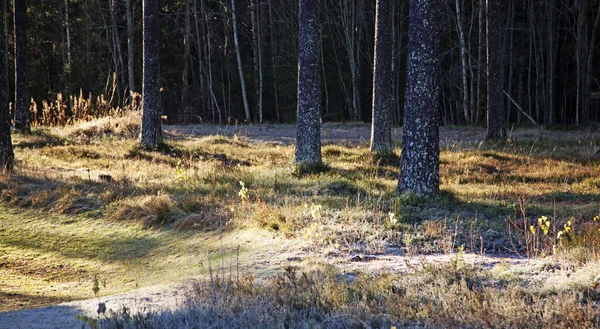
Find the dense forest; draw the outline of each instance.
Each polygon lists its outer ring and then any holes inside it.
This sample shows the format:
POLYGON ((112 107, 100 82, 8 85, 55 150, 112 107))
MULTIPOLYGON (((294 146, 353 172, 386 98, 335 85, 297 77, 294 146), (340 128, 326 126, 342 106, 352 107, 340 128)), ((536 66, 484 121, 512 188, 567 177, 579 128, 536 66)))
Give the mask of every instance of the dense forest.
MULTIPOLYGON (((441 124, 480 124, 484 123, 487 97, 486 46, 488 23, 501 24, 498 55, 502 61, 505 119, 508 124, 584 125, 600 121, 600 70, 597 39, 600 22, 600 0, 512 0, 503 2, 491 18, 485 8, 485 1, 443 1, 439 21, 441 28, 439 96, 441 124)), ((296 118, 298 43, 298 2, 276 0, 166 0, 160 2, 160 79, 162 111, 171 122, 293 122, 296 118)), ((114 108, 136 100, 128 91, 140 92, 142 73, 142 0, 49 0, 36 2, 14 1, 26 5, 26 43, 29 93, 35 122, 62 123, 81 108, 81 103, 107 104, 114 108), (43 118, 53 113, 64 113, 65 119, 43 118)), ((320 12, 320 43, 322 115, 324 121, 371 121, 371 114, 376 10, 375 1, 355 0, 329 0, 323 2, 320 12)), ((391 116, 395 124, 401 124, 403 116, 408 36, 408 1, 391 1, 391 30, 393 41, 393 63, 390 77, 395 97, 391 116)), ((8 32, 9 64, 15 57, 15 23, 10 0, 5 13, 8 32)))

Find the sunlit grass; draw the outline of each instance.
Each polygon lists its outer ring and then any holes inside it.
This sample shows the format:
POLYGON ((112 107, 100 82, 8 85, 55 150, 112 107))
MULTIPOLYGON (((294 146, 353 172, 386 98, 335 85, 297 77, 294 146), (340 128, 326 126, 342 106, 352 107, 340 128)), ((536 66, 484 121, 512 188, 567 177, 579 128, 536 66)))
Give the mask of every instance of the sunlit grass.
MULTIPOLYGON (((325 168, 317 173, 300 174, 292 166, 294 146, 274 143, 250 143, 241 136, 229 137, 170 138, 154 152, 140 148, 136 140, 139 116, 134 115, 117 118, 107 118, 67 128, 37 128, 32 135, 15 135, 16 171, 2 181, 2 206, 0 215, 0 278, 12 293, 37 296, 38 306, 52 301, 91 297, 91 283, 96 273, 106 279, 109 286, 101 291, 108 294, 206 273, 206 259, 223 256, 231 262, 238 254, 247 255, 268 250, 272 254, 285 250, 342 257, 356 253, 377 254, 392 246, 416 254, 448 252, 463 244, 468 252, 513 252, 507 234, 506 219, 519 219, 524 211, 528 220, 534 221, 541 215, 552 217, 557 226, 572 220, 578 228, 600 213, 599 173, 600 160, 592 157, 600 137, 583 133, 557 133, 562 138, 547 138, 525 132, 508 141, 495 144, 467 142, 445 143, 441 155, 441 196, 432 200, 396 195, 400 148, 385 157, 371 155, 367 145, 325 145, 322 150, 325 168), (321 206, 321 216, 316 220, 309 211, 311 205, 321 206), (318 239, 311 230, 310 242, 306 234, 313 224, 319 225, 318 239), (277 245, 267 245, 265 241, 276 238, 277 245), (60 287, 59 292, 50 292, 47 287, 60 287), (247 189, 241 199, 241 181, 247 189), (394 214, 394 223, 389 223, 390 213, 394 214)), ((580 252, 576 262, 584 263, 598 252, 580 252)), ((460 128, 447 128, 441 134, 460 134, 460 128)), ((26 307, 15 302, 7 308, 26 307)))

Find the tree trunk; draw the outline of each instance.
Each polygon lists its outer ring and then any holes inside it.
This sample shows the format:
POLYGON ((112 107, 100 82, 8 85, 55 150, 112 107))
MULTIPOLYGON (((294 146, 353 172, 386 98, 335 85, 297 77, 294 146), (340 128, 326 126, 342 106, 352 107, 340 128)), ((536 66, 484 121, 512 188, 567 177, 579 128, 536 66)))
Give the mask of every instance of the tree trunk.
POLYGON ((463 109, 464 119, 467 124, 470 120, 468 103, 469 95, 468 90, 467 67, 467 52, 464 32, 463 29, 463 19, 460 0, 455 0, 456 13, 460 44, 461 66, 462 71, 463 101, 463 109))
POLYGON ((276 113, 277 120, 279 123, 281 119, 280 116, 279 101, 278 90, 277 67, 276 61, 277 51, 277 43, 275 38, 273 10, 272 9, 272 1, 268 0, 268 7, 270 30, 271 54, 271 62, 273 85, 273 90, 274 102, 276 113))
POLYGON ((484 14, 484 0, 479 0, 478 17, 478 66, 477 75, 478 73, 477 82, 477 91, 475 109, 472 110, 472 122, 476 123, 479 122, 482 105, 482 81, 484 76, 483 72, 486 67, 483 62, 484 59, 483 54, 483 46, 484 40, 483 36, 484 32, 484 26, 483 22, 484 14))
POLYGON ((551 0, 546 4, 548 24, 547 29, 546 59, 545 76, 546 80, 545 87, 545 97, 546 105, 544 111, 544 123, 546 126, 550 126, 554 124, 555 107, 554 100, 555 60, 555 53, 556 49, 555 42, 555 36, 556 24, 555 20, 556 6, 555 0, 551 0))
POLYGON ((119 82, 121 86, 125 85, 125 79, 124 75, 125 73, 124 62, 122 56, 121 44, 119 32, 118 27, 118 20, 119 0, 111 0, 111 19, 113 27, 113 50, 115 54, 117 62, 116 61, 115 71, 119 79, 119 82))
POLYGON ((491 140, 501 139, 506 137, 505 119, 504 113, 505 109, 504 102, 505 97, 503 92, 504 84, 503 57, 503 43, 504 21, 503 7, 505 3, 499 0, 487 0, 486 12, 487 24, 487 58, 488 80, 487 132, 486 139, 491 140))
POLYGON ((235 3, 236 0, 231 0, 232 8, 233 31, 234 39, 234 45, 236 53, 237 58, 237 62, 240 79, 243 100, 246 119, 246 122, 248 123, 252 122, 248 103, 246 86, 244 77, 242 64, 239 43, 238 39, 237 20, 236 10, 235 3))
POLYGON ((302 167, 319 165, 322 163, 321 154, 320 126, 321 104, 321 85, 319 68, 320 58, 320 33, 319 22, 320 0, 300 0, 299 12, 298 73, 298 96, 297 119, 297 131, 295 155, 294 162, 302 167))
POLYGON ((371 151, 381 153, 392 153, 391 124, 391 114, 394 104, 393 90, 392 53, 394 45, 392 33, 392 17, 393 13, 391 3, 392 0, 377 0, 376 18, 375 46, 373 84, 372 117, 371 140, 371 151))
MULTIPOLYGON (((190 57, 190 37, 191 33, 190 4, 190 0, 185 0, 185 11, 184 15, 185 25, 185 29, 183 42, 184 44, 183 63, 182 78, 181 76, 182 83, 182 87, 181 104, 184 109, 184 113, 188 114, 189 110, 189 101, 188 97, 189 91, 189 79, 190 57)), ((189 119, 189 115, 187 118, 184 114, 185 119, 189 119)))
POLYGON ((143 109, 143 113, 141 135, 141 143, 144 147, 152 149, 157 147, 162 139, 160 94, 160 39, 159 0, 143 0, 143 81, 142 85, 143 109))
POLYGON ((128 46, 128 76, 129 90, 132 92, 136 92, 137 90, 135 83, 135 63, 134 30, 133 14, 132 5, 132 0, 126 0, 126 8, 127 24, 128 46))
POLYGON ((253 50, 254 70, 256 102, 258 114, 258 120, 261 124, 263 120, 263 96, 262 91, 263 87, 262 70, 262 55, 261 44, 262 40, 260 31, 259 16, 259 5, 257 5, 258 0, 250 0, 251 9, 252 38, 253 50))
POLYGON ((438 80, 440 56, 439 51, 439 44, 441 28, 441 11, 442 3, 438 0, 410 0, 408 57, 407 63, 406 100, 404 114, 404 134, 402 142, 403 146, 400 168, 400 176, 397 191, 399 193, 411 192, 419 196, 434 195, 439 193, 439 91, 438 80))
POLYGON ((0 23, 0 169, 5 170, 3 171, 11 170, 13 166, 14 156, 11 137, 10 126, 9 99, 9 83, 8 76, 7 53, 7 37, 4 20, 5 16, 5 0, 0 0, 0 23))
POLYGON ((581 123, 588 125, 590 119, 589 104, 590 91, 588 88, 587 80, 590 73, 587 66, 589 56, 588 39, 588 26, 589 0, 579 0, 579 13, 578 20, 577 43, 577 51, 578 75, 577 82, 578 88, 577 103, 576 124, 579 125, 581 123))
POLYGON ((29 133, 30 129, 29 110, 30 102, 28 92, 28 76, 27 53, 27 37, 26 33, 27 25, 27 7, 26 0, 14 0, 14 6, 15 60, 15 95, 14 118, 14 125, 16 130, 29 133))

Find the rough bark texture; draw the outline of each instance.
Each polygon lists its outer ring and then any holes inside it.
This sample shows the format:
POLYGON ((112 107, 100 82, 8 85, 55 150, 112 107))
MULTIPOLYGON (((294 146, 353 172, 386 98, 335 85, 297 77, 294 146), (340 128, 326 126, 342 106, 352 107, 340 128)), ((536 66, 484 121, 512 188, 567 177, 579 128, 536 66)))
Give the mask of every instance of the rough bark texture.
POLYGON ((26 0, 14 0, 14 6, 15 60, 15 94, 14 121, 15 129, 27 132, 30 130, 29 114, 29 108, 30 102, 28 92, 27 67, 27 38, 26 34, 27 20, 27 7, 26 0))
POLYGON ((160 48, 159 35, 159 0, 143 0, 143 84, 142 88, 143 106, 143 112, 141 136, 141 143, 144 147, 151 148, 156 148, 161 141, 162 137, 160 95, 160 57, 159 52, 160 48))
POLYGON ((503 91, 504 85, 503 57, 504 50, 503 43, 504 21, 504 15, 503 8, 507 4, 499 0, 487 0, 486 6, 487 12, 487 57, 488 79, 487 132, 486 138, 489 140, 501 139, 506 137, 504 95, 503 91))
MULTIPOLYGON (((11 138, 10 127, 9 98, 9 86, 7 60, 7 40, 5 28, 4 15, 0 15, 0 168, 4 170, 11 170, 13 164, 14 156, 11 138)), ((5 12, 5 0, 0 0, 0 14, 5 12)))
POLYGON ((300 0, 299 19, 299 33, 298 80, 297 132, 295 156, 294 162, 302 166, 320 165, 322 163, 321 152, 320 127, 321 101, 321 79, 319 70, 320 60, 319 15, 320 0, 300 0))
POLYGON ((371 142, 371 152, 388 153, 392 152, 391 127, 391 114, 394 104, 393 90, 392 53, 393 49, 392 26, 392 17, 393 13, 391 3, 392 0, 377 0, 374 67, 373 88, 372 117, 371 142))
POLYGON ((438 84, 440 24, 442 4, 440 0, 411 0, 409 4, 410 8, 409 19, 409 37, 407 66, 406 97, 404 115, 404 133, 402 142, 403 146, 401 158, 398 193, 412 192, 420 196, 436 195, 439 191, 439 88, 438 84))

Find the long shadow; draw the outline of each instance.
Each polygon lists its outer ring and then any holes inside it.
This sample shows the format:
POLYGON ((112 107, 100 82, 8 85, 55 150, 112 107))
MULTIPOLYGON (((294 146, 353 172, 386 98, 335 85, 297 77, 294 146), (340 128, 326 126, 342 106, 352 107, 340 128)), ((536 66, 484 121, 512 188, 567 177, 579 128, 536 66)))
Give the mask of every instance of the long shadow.
POLYGON ((0 313, 0 329, 22 329, 31 328, 44 329, 67 328, 90 328, 77 319, 77 315, 81 313, 81 310, 73 306, 52 306, 43 308, 6 312, 0 313))
POLYGON ((38 295, 15 293, 7 293, 0 290, 0 328, 4 328, 2 326, 3 320, 11 314, 16 313, 20 310, 36 308, 68 301, 73 300, 63 297, 56 296, 38 295))

